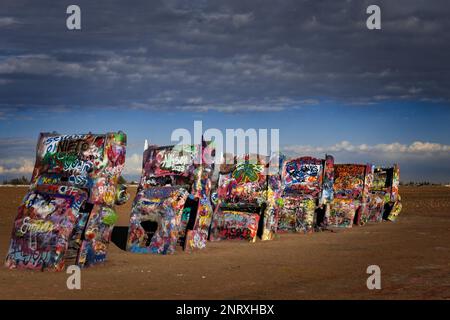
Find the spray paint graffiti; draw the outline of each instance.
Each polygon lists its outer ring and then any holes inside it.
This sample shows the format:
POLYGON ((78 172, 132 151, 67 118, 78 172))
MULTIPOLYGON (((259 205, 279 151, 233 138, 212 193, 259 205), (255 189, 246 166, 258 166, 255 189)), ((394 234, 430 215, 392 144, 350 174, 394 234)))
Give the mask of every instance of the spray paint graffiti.
POLYGON ((29 191, 23 200, 14 223, 9 249, 6 259, 6 266, 10 268, 23 268, 58 271, 64 269, 66 264, 76 264, 86 266, 104 261, 111 231, 115 221, 114 205, 127 199, 125 186, 119 186, 117 182, 123 168, 125 160, 126 135, 121 132, 103 135, 88 134, 76 135, 64 135, 41 133, 37 146, 36 161, 29 191), (88 234, 96 230, 95 237, 88 234), (120 201, 116 201, 118 189, 120 201), (100 214, 102 219, 95 218, 100 214))
POLYGON ((321 159, 309 157, 304 157, 288 160, 283 163, 281 178, 282 180, 282 190, 283 206, 280 213, 278 228, 278 232, 285 232, 289 231, 300 232, 313 232, 316 225, 322 223, 317 218, 317 210, 321 207, 326 207, 333 200, 334 158, 328 154, 325 159, 321 159))
POLYGON ((196 199, 198 199, 195 219, 189 219, 194 223, 188 223, 185 229, 186 233, 184 244, 185 250, 200 249, 204 248, 208 239, 210 225, 212 220, 213 210, 211 199, 211 179, 214 169, 214 164, 210 161, 206 161, 206 159, 212 159, 215 154, 215 149, 212 142, 203 142, 202 151, 202 165, 197 166, 197 170, 195 175, 196 179, 193 185, 192 191, 196 199))
POLYGON ((261 240, 273 240, 276 236, 278 227, 280 212, 283 205, 283 200, 281 197, 281 180, 279 172, 277 173, 273 173, 268 175, 267 191, 265 197, 265 207, 263 217, 263 223, 261 233, 261 240))
MULTIPOLYGON (((282 155, 276 162, 263 155, 247 155, 233 158, 220 167, 216 192, 211 194, 214 165, 209 160, 214 158, 215 150, 211 142, 202 141, 202 145, 150 146, 144 151, 142 175, 132 209, 127 244, 127 251, 143 253, 172 254, 179 245, 186 251, 205 248, 207 240, 241 239, 254 242, 258 236, 263 240, 273 240, 278 232, 291 231, 309 233, 320 227, 350 227, 384 219, 394 221, 402 209, 399 192, 399 167, 377 168, 369 164, 334 164, 334 158, 328 154, 324 159, 305 157, 287 160, 282 155)), ((118 183, 125 162, 126 134, 119 132, 102 135, 88 134, 76 135, 40 134, 37 146, 36 162, 29 191, 23 200, 14 223, 6 264, 10 268, 25 268, 43 270, 62 270, 68 264, 87 266, 105 261, 113 226, 118 218, 113 206, 125 203, 128 199, 126 187, 118 183)))
POLYGON ((161 147, 155 146, 149 146, 144 152, 142 177, 132 209, 126 250, 137 253, 147 253, 170 254, 175 252, 178 243, 186 250, 199 249, 205 248, 212 214, 212 206, 210 202, 212 165, 207 161, 197 161, 198 157, 211 158, 214 153, 212 142, 203 142, 202 145, 183 145, 161 147))
POLYGON ((329 206, 332 201, 333 201, 334 197, 334 157, 330 155, 326 155, 324 165, 323 177, 322 188, 322 192, 321 197, 319 202, 320 204, 329 206))
MULTIPOLYGON (((277 175, 270 176, 268 170, 270 161, 267 157, 253 154, 240 157, 235 157, 231 164, 222 165, 220 169, 217 194, 217 203, 213 217, 209 237, 211 241, 231 239, 239 239, 251 241, 255 241, 257 236, 260 220, 263 219, 261 228, 259 232, 262 240, 272 240, 276 231, 278 210, 276 205, 280 187, 277 175)), ((224 163, 230 163, 230 161, 224 161, 224 163)))
POLYGON ((392 208, 389 213, 385 218, 390 221, 395 221, 402 210, 401 197, 399 193, 400 173, 400 169, 398 164, 395 164, 393 168, 393 177, 390 204, 392 208))
POLYGON ((398 190, 399 180, 399 167, 396 163, 393 167, 377 167, 374 171, 374 180, 369 193, 369 221, 374 222, 379 222, 383 219, 387 220, 394 221, 401 210, 401 204, 398 190))
POLYGON ((212 234, 214 236, 213 240, 239 239, 243 240, 254 241, 257 235, 258 224, 260 217, 259 213, 246 212, 242 211, 225 210, 221 210, 219 214, 215 214, 212 227, 214 230, 212 234))
POLYGON ((392 178, 392 171, 388 168, 383 168, 377 167, 374 171, 374 180, 369 193, 369 200, 368 204, 369 210, 369 215, 368 222, 381 222, 383 214, 385 207, 386 196, 388 198, 386 202, 390 201, 390 191, 389 191, 392 178))
POLYGON ((325 222, 328 227, 352 227, 353 224, 362 225, 368 220, 368 198, 369 189, 372 184, 374 167, 370 164, 365 165, 357 164, 336 164, 334 168, 334 198, 330 206, 330 210, 326 213, 325 222))

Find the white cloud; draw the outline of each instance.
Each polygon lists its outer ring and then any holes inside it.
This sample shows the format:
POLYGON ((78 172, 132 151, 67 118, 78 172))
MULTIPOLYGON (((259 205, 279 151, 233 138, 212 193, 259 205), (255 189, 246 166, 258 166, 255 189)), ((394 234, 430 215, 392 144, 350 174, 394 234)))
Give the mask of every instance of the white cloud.
POLYGON ((142 171, 142 156, 141 154, 133 153, 135 154, 127 155, 125 163, 125 167, 123 171, 123 174, 130 175, 140 175, 142 171))
POLYGON ((12 17, 0 17, 0 27, 10 26, 11 25, 18 24, 19 22, 18 20, 12 17))
POLYGON ((374 154, 399 154, 422 155, 441 154, 450 156, 450 145, 428 142, 416 141, 410 144, 402 144, 397 142, 386 144, 377 144, 373 145, 363 144, 353 144, 348 141, 342 141, 330 146, 291 145, 285 146, 282 151, 294 154, 318 153, 335 152, 360 153, 359 154, 369 153, 374 154))
POLYGON ((33 171, 34 167, 34 163, 32 160, 24 158, 21 158, 17 159, 2 159, 0 162, 0 174, 31 174, 33 171))
POLYGON ((92 70, 90 70, 79 63, 67 62, 62 62, 52 57, 45 54, 30 54, 28 55, 22 55, 9 57, 0 62, 0 74, 15 74, 22 73, 38 75, 46 75, 51 74, 58 75, 62 75, 70 77, 78 77, 92 70))

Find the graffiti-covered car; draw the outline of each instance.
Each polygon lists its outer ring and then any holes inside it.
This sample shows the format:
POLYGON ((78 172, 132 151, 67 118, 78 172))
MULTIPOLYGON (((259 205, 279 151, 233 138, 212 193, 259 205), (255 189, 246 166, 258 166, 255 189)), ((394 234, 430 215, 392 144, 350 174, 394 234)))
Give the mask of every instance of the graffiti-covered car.
POLYGON ((131 252, 142 253, 173 254, 178 244, 185 250, 205 248, 212 214, 212 206, 210 201, 211 183, 211 175, 213 171, 213 159, 214 149, 211 142, 204 142, 200 145, 148 146, 144 152, 142 175, 132 209, 126 249, 131 252))
POLYGON ((278 232, 312 232, 316 226, 322 225, 324 214, 317 216, 320 208, 324 213, 333 199, 334 158, 330 155, 326 155, 325 159, 309 157, 302 157, 283 161, 281 176, 281 187, 282 191, 281 195, 283 204, 280 213, 278 227, 278 232))
POLYGON ((60 135, 55 133, 41 133, 37 145, 36 160, 30 187, 19 208, 14 224, 8 253, 6 259, 6 266, 10 268, 22 268, 60 271, 67 265, 89 266, 105 260, 112 229, 118 217, 113 205, 124 203, 127 199, 126 187, 118 183, 125 162, 126 144, 126 135, 120 131, 116 133, 100 134, 60 135))
POLYGON ((278 210, 276 206, 279 193, 280 185, 279 177, 276 175, 269 175, 269 162, 268 157, 259 155, 247 155, 240 157, 234 157, 231 164, 221 164, 217 189, 217 203, 214 213, 209 236, 210 240, 214 241, 230 239, 238 239, 251 241, 255 241, 258 233, 263 240, 272 240, 276 232, 278 210))
POLYGON ((352 227, 352 224, 361 225, 368 221, 368 197, 369 189, 372 183, 374 166, 370 164, 334 164, 334 182, 333 186, 334 194, 334 198, 330 206, 330 210, 326 214, 325 224, 329 227, 352 227))
POLYGON ((399 182, 400 170, 398 164, 395 164, 391 167, 376 167, 374 170, 374 176, 372 185, 370 189, 368 208, 369 212, 368 221, 373 222, 379 222, 383 219, 387 220, 394 221, 401 210, 401 202, 398 188, 399 182))

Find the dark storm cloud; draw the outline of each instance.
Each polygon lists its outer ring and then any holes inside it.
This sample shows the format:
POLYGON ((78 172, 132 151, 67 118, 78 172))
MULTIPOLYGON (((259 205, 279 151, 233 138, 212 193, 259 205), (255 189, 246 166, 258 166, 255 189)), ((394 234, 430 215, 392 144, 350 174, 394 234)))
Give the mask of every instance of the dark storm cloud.
POLYGON ((66 7, 74 1, 15 1, 4 1, 0 9, 0 108, 43 108, 124 107, 150 109, 182 108, 197 111, 213 109, 224 111, 256 110, 280 110, 314 104, 324 100, 361 105, 397 100, 432 101, 446 103, 450 102, 450 83, 448 55, 450 48, 449 24, 450 6, 447 1, 297 1, 76 1, 82 11, 82 31, 67 31, 65 25, 66 7), (366 28, 366 7, 377 3, 382 9, 382 31, 371 31, 366 28))

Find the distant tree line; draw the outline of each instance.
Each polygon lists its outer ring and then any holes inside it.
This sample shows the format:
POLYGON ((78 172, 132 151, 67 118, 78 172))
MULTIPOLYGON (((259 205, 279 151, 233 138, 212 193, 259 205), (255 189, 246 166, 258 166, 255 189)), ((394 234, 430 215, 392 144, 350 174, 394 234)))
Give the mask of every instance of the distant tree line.
POLYGON ((140 184, 134 180, 128 181, 121 175, 118 179, 118 184, 136 185, 140 184))
POLYGON ((413 181, 408 181, 410 182, 400 182, 400 185, 403 186, 434 186, 443 185, 439 183, 434 183, 427 181, 421 181, 417 182, 413 181))
POLYGON ((26 185, 30 184, 29 178, 28 180, 25 176, 20 177, 22 178, 15 178, 8 180, 7 179, 3 180, 3 185, 26 185))

